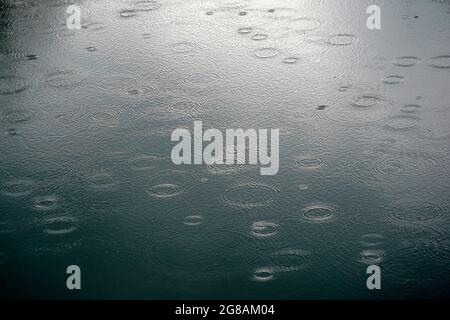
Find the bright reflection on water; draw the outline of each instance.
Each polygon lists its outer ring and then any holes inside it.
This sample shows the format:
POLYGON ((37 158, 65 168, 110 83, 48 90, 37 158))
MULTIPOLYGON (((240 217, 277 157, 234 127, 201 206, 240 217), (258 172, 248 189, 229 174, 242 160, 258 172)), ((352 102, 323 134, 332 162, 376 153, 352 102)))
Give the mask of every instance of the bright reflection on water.
POLYGON ((32 1, 7 0, 0 3, 0 154, 0 270, 2 277, 1 296, 37 298, 281 298, 316 299, 449 297, 450 228, 449 173, 450 131, 450 2, 445 0, 375 1, 382 6, 382 30, 369 30, 366 26, 368 0, 247 1, 243 0, 194 1, 190 0, 102 0, 70 1, 81 7, 81 30, 69 30, 66 26, 66 0, 32 1), (220 165, 175 167, 170 160, 170 133, 176 128, 192 128, 193 120, 202 120, 208 128, 280 128, 280 173, 273 177, 261 177, 257 166, 241 164, 231 167, 220 165), (81 265, 84 289, 76 294, 65 289, 65 269, 69 264, 81 265), (382 292, 371 292, 366 289, 366 267, 372 263, 382 266, 382 292))

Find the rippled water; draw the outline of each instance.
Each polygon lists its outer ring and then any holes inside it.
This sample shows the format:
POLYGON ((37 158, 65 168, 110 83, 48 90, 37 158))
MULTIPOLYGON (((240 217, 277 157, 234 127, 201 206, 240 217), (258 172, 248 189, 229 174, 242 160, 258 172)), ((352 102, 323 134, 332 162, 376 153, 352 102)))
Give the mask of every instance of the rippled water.
POLYGON ((0 2, 0 133, 0 296, 35 298, 235 298, 341 299, 434 298, 450 297, 450 169, 450 2, 446 0, 378 1, 382 8, 382 30, 369 30, 366 26, 368 0, 276 0, 205 0, 96 0, 71 1, 81 7, 81 30, 66 29, 67 0, 29 1, 8 0, 0 2), (260 176, 258 166, 248 164, 179 166, 172 165, 170 133, 177 128, 192 129, 194 120, 202 120, 208 128, 280 128, 280 172, 274 176, 260 176), (83 291, 73 292, 65 289, 66 267, 73 264, 81 266, 83 291), (366 290, 366 268, 373 263, 382 269, 382 291, 366 290))

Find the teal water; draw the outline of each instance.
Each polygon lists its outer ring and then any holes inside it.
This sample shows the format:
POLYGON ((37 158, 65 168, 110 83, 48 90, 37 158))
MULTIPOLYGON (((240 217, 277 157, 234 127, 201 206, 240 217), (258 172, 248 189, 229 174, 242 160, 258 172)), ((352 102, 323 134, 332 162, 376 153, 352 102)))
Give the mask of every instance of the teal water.
POLYGON ((450 297, 450 170, 450 1, 443 0, 368 1, 364 0, 250 1, 228 0, 206 1, 180 0, 141 1, 93 0, 69 2, 81 6, 81 30, 67 30, 67 1, 8 1, 0 1, 0 296, 9 298, 158 299, 232 298, 311 299, 381 299, 446 298, 450 297), (172 165, 170 133, 178 127, 192 130, 194 120, 202 120, 204 128, 280 129, 280 172, 274 176, 261 176, 259 165, 172 165), (66 289, 67 266, 80 265, 82 291, 66 289), (366 26, 368 5, 380 5, 382 30, 369 30, 366 26), (368 290, 366 268, 373 264, 380 266, 382 290, 368 290))

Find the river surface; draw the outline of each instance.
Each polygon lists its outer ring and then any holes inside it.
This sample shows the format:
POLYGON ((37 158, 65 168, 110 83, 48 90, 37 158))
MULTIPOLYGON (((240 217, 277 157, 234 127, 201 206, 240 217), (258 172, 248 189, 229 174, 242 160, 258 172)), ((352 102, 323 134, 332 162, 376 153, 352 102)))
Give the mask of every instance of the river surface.
POLYGON ((271 298, 276 299, 397 299, 450 297, 450 4, 449 0, 313 0, 297 1, 187 0, 125 1, 111 0, 65 1, 0 1, 0 296, 12 298, 125 299, 271 298), (277 175, 261 176, 259 165, 173 165, 171 132, 177 128, 193 129, 194 120, 203 121, 203 128, 280 129, 280 167, 277 175), (375 4, 381 7, 381 30, 371 30, 366 25, 368 6, 375 4), (67 290, 68 265, 80 266, 82 290, 67 290), (381 290, 367 290, 368 265, 381 267, 381 290), (67 29, 68 4, 79 5, 82 29, 67 29))

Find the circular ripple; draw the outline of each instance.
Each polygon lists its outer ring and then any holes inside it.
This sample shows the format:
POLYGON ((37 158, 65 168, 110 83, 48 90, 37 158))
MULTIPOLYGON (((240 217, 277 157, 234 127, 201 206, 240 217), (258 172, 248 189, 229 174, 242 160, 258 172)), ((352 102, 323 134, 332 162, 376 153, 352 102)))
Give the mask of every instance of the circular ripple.
POLYGON ((366 247, 370 247, 379 246, 383 244, 384 240, 384 236, 380 234, 373 233, 369 233, 361 236, 360 241, 359 243, 363 246, 366 247))
POLYGON ((412 56, 401 56, 403 57, 399 57, 393 61, 393 65, 394 64, 401 67, 411 67, 417 65, 419 62, 420 64, 420 59, 416 57, 412 56))
POLYGON ((311 31, 318 29, 321 25, 321 21, 311 18, 303 17, 302 17, 290 20, 288 24, 289 28, 294 30, 298 32, 302 32, 311 31))
POLYGON ((301 214, 304 219, 308 221, 318 223, 328 221, 333 219, 336 213, 336 210, 331 206, 326 205, 322 204, 313 204, 307 206, 303 208, 301 214))
POLYGON ((275 272, 274 268, 270 267, 260 267, 255 270, 252 277, 253 280, 259 282, 266 282, 274 280, 275 276, 275 272))
POLYGON ((251 27, 242 27, 238 29, 238 33, 241 34, 249 34, 253 32, 253 28, 251 27))
POLYGON ((80 86, 86 81, 83 76, 75 72, 70 70, 64 71, 57 71, 46 74, 45 79, 46 77, 46 83, 50 86, 59 89, 69 89, 80 86))
POLYGON ((196 47, 197 46, 193 43, 189 42, 179 42, 170 46, 170 50, 176 53, 187 53, 193 51, 196 47))
POLYGON ((298 63, 300 59, 297 57, 288 57, 284 59, 283 58, 282 63, 287 64, 294 64, 298 63))
POLYGON ((337 105, 331 106, 320 112, 317 117, 339 122, 361 124, 369 122, 376 122, 381 120, 389 114, 391 110, 391 103, 376 95, 364 94, 355 98, 348 104, 345 103, 337 105))
POLYGON ((187 240, 191 235, 200 236, 202 232, 212 232, 216 229, 233 231, 235 233, 247 238, 247 242, 251 238, 245 229, 246 225, 242 224, 240 220, 238 221, 230 218, 229 214, 238 214, 240 213, 233 208, 226 208, 220 203, 214 203, 204 204, 197 202, 192 204, 186 204, 174 208, 167 211, 161 212, 161 218, 164 219, 165 232, 169 233, 175 237, 179 237, 184 236, 187 240), (199 226, 199 228, 186 228, 186 226, 199 226))
POLYGON ((403 82, 404 81, 404 77, 399 75, 390 75, 386 77, 382 80, 383 83, 391 85, 399 84, 403 82))
POLYGON ((285 272, 301 270, 307 266, 310 254, 308 251, 297 249, 286 249, 274 253, 272 256, 273 263, 277 266, 277 271, 285 272))
POLYGON ((366 160, 362 161, 358 161, 352 164, 350 169, 352 178, 356 181, 367 185, 371 187, 380 188, 383 186, 383 181, 375 171, 373 167, 373 161, 366 160))
POLYGON ((12 76, 0 76, 0 95, 10 95, 20 93, 28 89, 29 86, 27 81, 24 79, 20 77, 12 76))
POLYGON ((272 58, 276 56, 280 53, 280 50, 276 48, 268 47, 264 47, 266 48, 262 48, 256 49, 253 53, 253 54, 255 57, 264 59, 268 58, 272 58))
POLYGON ((145 115, 150 115, 157 118, 169 119, 176 118, 181 118, 185 117, 194 119, 205 112, 205 108, 203 104, 186 97, 178 96, 155 96, 157 97, 148 98, 138 102, 134 107, 140 112, 145 115))
POLYGON ((121 94, 125 96, 131 96, 138 97, 152 95, 156 93, 157 92, 157 88, 156 87, 141 85, 134 85, 136 86, 131 86, 124 89, 120 90, 121 94))
POLYGON ((17 180, 12 180, 2 184, 0 188, 0 194, 5 195, 3 196, 17 197, 24 196, 29 194, 33 191, 35 186, 35 182, 31 180, 21 179, 15 179, 17 180))
POLYGON ((270 237, 275 235, 278 233, 279 225, 273 222, 267 221, 258 221, 253 223, 250 227, 250 234, 254 236, 260 238, 270 237))
POLYGON ((109 77, 96 82, 96 86, 102 89, 118 91, 123 90, 123 88, 128 88, 137 85, 138 81, 135 78, 118 76, 113 76, 115 77, 109 77))
POLYGON ((183 220, 182 223, 189 226, 197 226, 203 223, 205 218, 203 216, 199 215, 188 215, 190 216, 186 216, 183 220))
POLYGON ((167 183, 165 184, 160 184, 148 187, 147 189, 147 193, 151 196, 159 198, 162 198, 173 197, 182 193, 184 191, 177 185, 167 183))
POLYGON ((49 235, 64 235, 75 232, 78 228, 77 223, 78 222, 76 218, 65 216, 55 217, 47 219, 43 222, 44 227, 43 232, 49 235))
POLYGON ((95 189, 101 190, 105 190, 113 188, 117 183, 114 178, 114 177, 111 173, 105 172, 97 172, 88 177, 89 182, 91 187, 95 189))
POLYGON ((251 38, 252 40, 257 41, 262 41, 268 39, 268 35, 260 33, 256 34, 254 34, 251 38))
POLYGON ((351 86, 353 85, 341 85, 337 90, 341 92, 346 92, 353 87, 351 86))
POLYGON ((295 166, 301 169, 310 170, 314 170, 319 168, 323 166, 324 164, 323 160, 318 157, 311 155, 307 155, 299 157, 295 161, 295 166))
POLYGON ((364 108, 373 107, 379 104, 382 100, 381 96, 367 94, 356 97, 351 103, 352 106, 364 108))
POLYGON ((430 67, 438 69, 450 69, 450 55, 439 55, 441 56, 436 56, 431 58, 430 61, 430 67))
POLYGON ((92 120, 96 122, 108 122, 116 120, 120 118, 120 113, 117 111, 113 111, 109 110, 107 111, 99 111, 92 114, 92 120))
POLYGON ((442 166, 442 164, 440 160, 430 155, 414 152, 399 152, 397 153, 391 153, 380 157, 373 165, 373 169, 374 173, 386 176, 415 176, 426 175, 436 170, 442 166))
POLYGON ((377 265, 381 263, 385 254, 385 251, 383 250, 368 249, 360 252, 360 257, 359 261, 363 263, 368 265, 372 265, 376 264, 377 265))
POLYGON ((141 0, 133 3, 133 7, 135 10, 142 11, 155 11, 161 8, 161 4, 157 1, 147 0, 141 0))
POLYGON ((222 77, 218 74, 214 73, 196 73, 189 75, 183 79, 182 78, 182 83, 192 85, 209 85, 214 83, 220 80, 221 78, 222 77))
POLYGON ((334 34, 336 35, 331 35, 327 37, 326 42, 327 44, 335 46, 343 46, 350 45, 356 43, 358 39, 356 35, 350 34, 334 34))
POLYGON ((422 107, 421 105, 413 104, 409 104, 402 107, 401 112, 406 113, 417 113, 422 107))
POLYGON ((199 113, 203 112, 203 110, 204 106, 201 104, 197 102, 187 98, 181 97, 173 97, 169 103, 168 104, 168 108, 173 112, 179 114, 190 115, 192 116, 199 113))
POLYGON ((390 207, 386 211, 386 218, 391 221, 411 223, 425 222, 434 221, 439 219, 448 212, 447 208, 443 206, 437 205, 431 203, 415 202, 408 202, 406 203, 402 203, 396 204, 390 207))
POLYGON ((98 107, 80 110, 70 115, 69 119, 74 122, 83 125, 108 126, 116 126, 120 124, 120 122, 124 115, 123 109, 118 106, 98 106, 98 107))
POLYGON ((269 185, 255 184, 246 184, 242 185, 239 185, 229 189, 219 198, 227 204, 238 206, 248 207, 264 205, 273 201, 276 197, 279 192, 277 188, 269 185))
POLYGON ((125 9, 125 10, 120 11, 120 16, 124 18, 129 18, 133 17, 137 15, 137 11, 129 9, 125 9))
POLYGON ((420 119, 413 116, 400 115, 396 116, 393 116, 387 119, 385 126, 388 129, 396 131, 402 131, 414 129, 416 126, 417 128, 420 119))
POLYGON ((144 187, 147 194, 152 197, 157 198, 171 198, 182 194, 186 192, 191 189, 194 185, 200 181, 199 179, 188 172, 182 171, 178 171, 174 170, 172 171, 164 172, 149 178, 144 187))
POLYGON ((44 196, 35 198, 33 208, 38 211, 50 211, 55 209, 59 207, 58 201, 58 197, 57 197, 53 195, 48 195, 50 196, 44 196))

